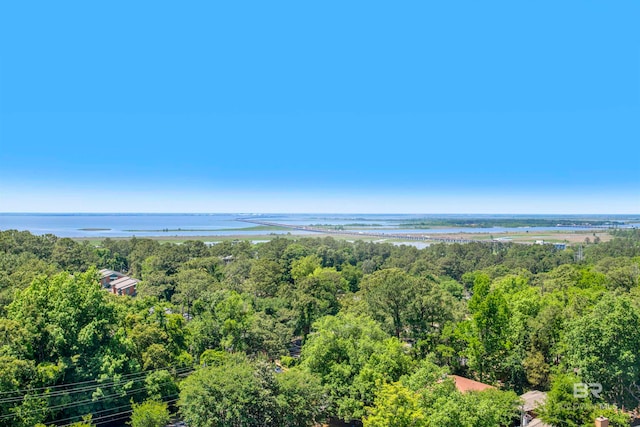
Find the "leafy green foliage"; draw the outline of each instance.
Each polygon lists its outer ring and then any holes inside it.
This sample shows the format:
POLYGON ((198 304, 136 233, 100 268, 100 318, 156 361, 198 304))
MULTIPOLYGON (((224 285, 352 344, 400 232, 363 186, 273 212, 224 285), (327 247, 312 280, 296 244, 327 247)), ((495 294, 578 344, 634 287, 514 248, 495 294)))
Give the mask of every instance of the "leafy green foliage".
POLYGON ((608 402, 627 407, 634 407, 640 403, 640 399, 637 397, 640 383, 640 314, 627 298, 606 295, 588 314, 576 319, 568 325, 567 340, 567 365, 577 369, 586 383, 600 383, 603 388, 602 393, 608 402))
POLYGON ((363 420, 365 426, 382 426, 387 425, 410 426, 443 426, 447 427, 466 426, 470 427, 481 426, 508 426, 518 418, 520 401, 515 393, 496 390, 461 393, 456 390, 451 379, 446 377, 444 371, 429 360, 424 360, 413 374, 402 378, 400 382, 382 385, 376 395, 374 406, 368 409, 368 415, 363 420))
POLYGON ((318 377, 302 369, 293 368, 285 371, 276 376, 276 380, 278 388, 277 403, 280 414, 280 418, 279 425, 283 427, 298 427, 315 425, 324 418, 324 409, 326 405, 325 393, 318 377))
POLYGON ((188 424, 195 427, 216 426, 262 426, 266 425, 295 426, 312 426, 321 418, 323 403, 323 393, 319 381, 307 372, 296 370, 275 374, 273 366, 260 362, 252 362, 241 356, 235 355, 215 359, 218 363, 199 369, 181 384, 180 403, 180 410, 188 424))
POLYGON ((154 400, 149 400, 141 403, 132 405, 132 409, 133 409, 129 425, 132 427, 163 427, 170 421, 170 415, 166 403, 162 403, 154 400))
POLYGON ((364 406, 372 403, 377 381, 395 381, 411 370, 412 362, 407 350, 397 339, 390 339, 371 318, 359 317, 352 314, 341 314, 337 316, 328 316, 319 320, 314 326, 314 332, 309 337, 303 349, 301 367, 316 375, 318 375, 330 399, 331 406, 330 413, 343 419, 348 420, 362 418, 364 406))
POLYGON ((401 385, 400 383, 394 383, 392 384, 383 384, 374 401, 374 407, 369 410, 369 415, 363 418, 363 423, 364 427, 418 427, 427 426, 426 418, 424 412, 420 407, 417 395, 401 385))
POLYGON ((195 427, 216 426, 234 426, 238 425, 255 426, 272 424, 277 419, 276 408, 276 399, 271 390, 264 387, 263 381, 256 375, 255 367, 245 360, 229 360, 224 365, 201 368, 188 377, 181 385, 180 399, 179 403, 181 412, 188 424, 195 427))
POLYGON ((595 415, 605 414, 614 426, 628 425, 628 418, 613 405, 631 408, 638 404, 640 338, 637 326, 640 322, 639 247, 638 231, 624 232, 611 241, 587 246, 584 261, 549 245, 483 244, 437 244, 425 249, 359 241, 351 243, 330 238, 274 239, 262 244, 226 241, 210 247, 198 241, 164 245, 150 239, 104 240, 98 247, 52 236, 34 236, 26 232, 0 231, 0 394, 0 427, 64 421, 89 424, 85 414, 104 413, 133 404, 140 413, 156 413, 143 405, 160 405, 180 394, 180 411, 195 425, 312 425, 328 416, 375 425, 458 426, 510 426, 519 394, 532 388, 551 391, 543 414, 558 425, 592 425, 595 415), (111 296, 98 285, 96 267, 117 269, 142 280, 136 298, 111 296), (498 390, 476 393, 457 393, 448 371, 493 384, 498 390), (573 395, 574 371, 585 382, 602 384, 602 395, 576 402, 573 395), (576 412, 562 412, 575 403, 585 406, 576 412), (202 367, 185 379, 195 361, 202 367))

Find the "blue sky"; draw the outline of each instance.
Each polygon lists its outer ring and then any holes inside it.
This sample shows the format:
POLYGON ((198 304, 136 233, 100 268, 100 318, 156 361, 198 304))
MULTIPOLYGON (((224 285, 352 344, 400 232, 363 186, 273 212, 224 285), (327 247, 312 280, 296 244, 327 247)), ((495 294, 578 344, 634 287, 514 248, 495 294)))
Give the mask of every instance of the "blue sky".
POLYGON ((0 8, 0 211, 61 212, 236 212, 581 213, 640 213, 640 3, 636 1, 601 2, 582 1, 324 2, 3 2, 0 8))

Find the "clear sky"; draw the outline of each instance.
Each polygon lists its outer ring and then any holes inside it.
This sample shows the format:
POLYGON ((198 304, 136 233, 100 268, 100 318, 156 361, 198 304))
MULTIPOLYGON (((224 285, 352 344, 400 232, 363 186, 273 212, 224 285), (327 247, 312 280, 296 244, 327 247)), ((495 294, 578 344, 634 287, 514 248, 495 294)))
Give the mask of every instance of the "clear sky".
POLYGON ((570 213, 640 213, 640 1, 386 1, 268 1, 222 2, 64 1, 4 1, 0 7, 0 212, 195 212, 570 213))

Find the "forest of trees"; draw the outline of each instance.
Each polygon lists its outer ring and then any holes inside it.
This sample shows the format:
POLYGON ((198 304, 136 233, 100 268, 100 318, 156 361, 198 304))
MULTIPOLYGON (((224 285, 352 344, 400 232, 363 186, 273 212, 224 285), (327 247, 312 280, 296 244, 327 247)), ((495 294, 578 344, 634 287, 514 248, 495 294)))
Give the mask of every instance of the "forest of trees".
POLYGON ((309 426, 331 419, 380 426, 488 427, 516 425, 520 412, 519 394, 534 389, 548 392, 547 402, 540 410, 543 420, 556 426, 592 426, 595 416, 606 415, 614 427, 630 425, 630 412, 640 404, 640 230, 618 231, 612 241, 589 245, 580 256, 571 249, 559 250, 552 245, 522 245, 506 243, 435 244, 424 249, 380 243, 350 242, 329 238, 276 238, 266 243, 227 241, 211 246, 195 240, 173 245, 148 239, 104 240, 98 247, 68 239, 11 230, 0 232, 0 427, 124 425, 125 421, 136 427, 164 426, 174 413, 191 427, 228 426, 309 426), (114 269, 140 279, 137 297, 118 297, 102 289, 98 281, 100 268, 114 269), (483 392, 458 393, 449 374, 461 375, 497 387, 483 392), (583 398, 574 394, 575 383, 601 384, 601 393, 583 398))

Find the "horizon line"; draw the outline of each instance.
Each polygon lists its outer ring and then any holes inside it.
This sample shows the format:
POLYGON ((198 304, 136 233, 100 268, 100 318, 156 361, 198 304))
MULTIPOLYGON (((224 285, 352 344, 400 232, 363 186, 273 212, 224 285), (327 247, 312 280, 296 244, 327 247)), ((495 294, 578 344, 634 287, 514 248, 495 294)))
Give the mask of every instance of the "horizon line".
POLYGON ((51 211, 2 211, 0 215, 219 215, 223 214, 230 215, 236 214, 237 215, 476 215, 480 216, 495 215, 508 215, 521 216, 526 215, 543 216, 579 216, 596 215, 601 216, 605 215, 622 216, 640 216, 640 212, 636 213, 591 212, 587 213, 537 213, 533 212, 525 213, 493 212, 489 213, 461 212, 352 212, 289 212, 285 211, 261 212, 240 211, 198 212, 169 212, 151 211, 145 212, 141 211, 133 212, 135 211, 128 212, 124 211, 118 212, 80 211, 61 211, 57 212, 51 211))

